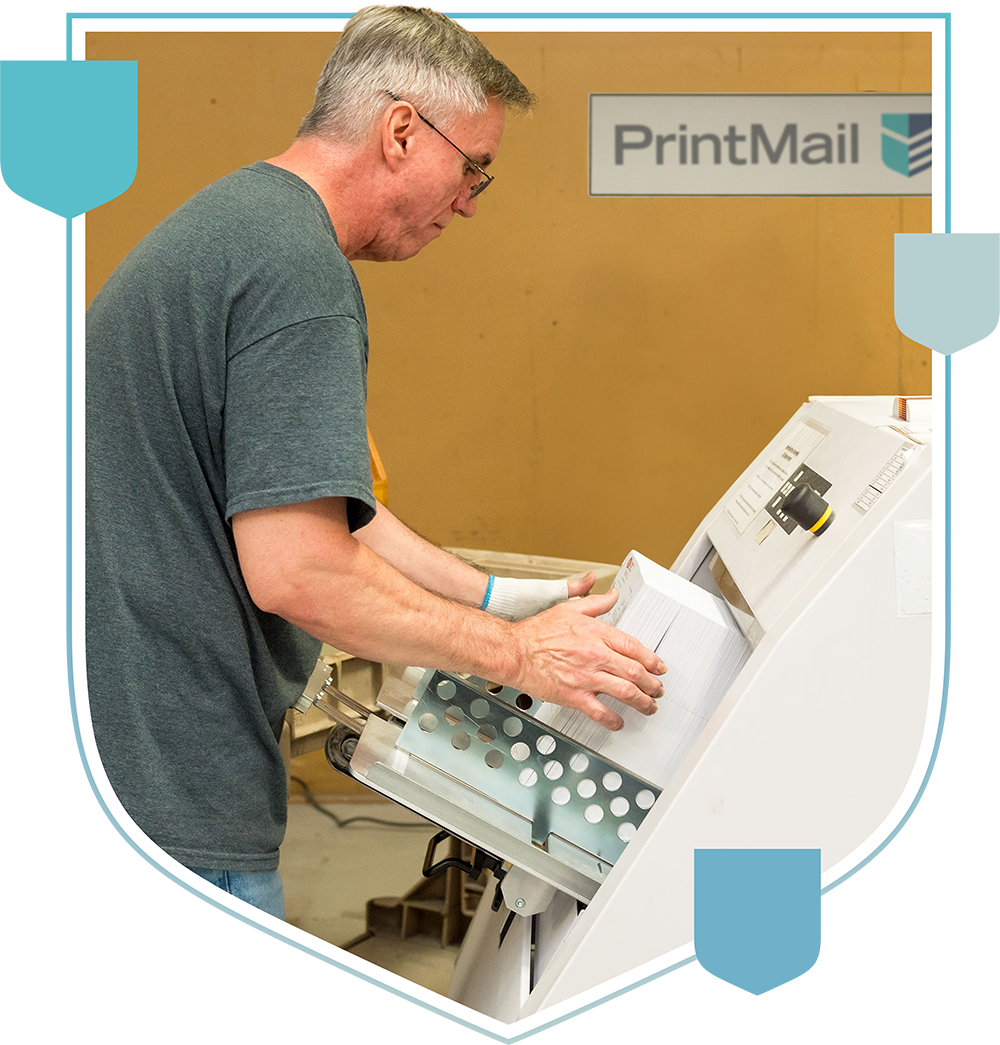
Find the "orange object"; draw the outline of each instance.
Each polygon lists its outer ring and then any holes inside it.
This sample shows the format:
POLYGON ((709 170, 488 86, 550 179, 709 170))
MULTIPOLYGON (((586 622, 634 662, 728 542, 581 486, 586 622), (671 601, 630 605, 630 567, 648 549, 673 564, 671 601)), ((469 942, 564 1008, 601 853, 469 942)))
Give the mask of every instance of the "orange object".
POLYGON ((383 464, 371 436, 370 430, 367 430, 372 476, 372 488, 375 499, 388 508, 388 481, 383 464))

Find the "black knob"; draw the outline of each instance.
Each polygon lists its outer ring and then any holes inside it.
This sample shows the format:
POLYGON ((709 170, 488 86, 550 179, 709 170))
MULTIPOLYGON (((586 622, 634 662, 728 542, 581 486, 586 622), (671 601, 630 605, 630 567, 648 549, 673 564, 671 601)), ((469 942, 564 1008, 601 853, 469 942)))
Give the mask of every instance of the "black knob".
POLYGON ((794 488, 784 499, 780 510, 802 528, 817 536, 823 533, 835 518, 835 514, 827 501, 805 482, 794 488))

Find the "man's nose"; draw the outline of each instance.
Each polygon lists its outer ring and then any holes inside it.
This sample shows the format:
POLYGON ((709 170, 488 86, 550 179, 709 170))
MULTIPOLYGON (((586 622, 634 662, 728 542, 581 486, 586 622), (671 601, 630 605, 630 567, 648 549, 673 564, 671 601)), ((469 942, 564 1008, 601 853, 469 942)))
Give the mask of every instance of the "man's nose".
POLYGON ((478 201, 477 197, 469 198, 470 188, 463 188, 453 202, 452 209, 463 217, 470 218, 475 216, 478 201))

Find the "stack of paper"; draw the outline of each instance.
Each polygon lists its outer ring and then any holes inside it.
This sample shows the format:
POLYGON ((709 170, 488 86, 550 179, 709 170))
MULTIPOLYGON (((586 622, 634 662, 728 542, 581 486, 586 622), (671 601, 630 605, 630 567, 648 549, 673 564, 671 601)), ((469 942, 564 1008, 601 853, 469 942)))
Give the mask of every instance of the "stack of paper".
POLYGON ((665 786, 713 714, 752 650, 724 601, 634 551, 628 555, 614 582, 620 596, 614 608, 602 619, 633 636, 660 656, 668 668, 657 713, 650 718, 608 696, 600 699, 625 720, 622 731, 610 732, 578 711, 547 704, 537 716, 553 728, 660 787, 665 786))
POLYGON ((916 424, 932 424, 932 396, 900 396, 895 399, 894 408, 895 416, 899 419, 916 424))

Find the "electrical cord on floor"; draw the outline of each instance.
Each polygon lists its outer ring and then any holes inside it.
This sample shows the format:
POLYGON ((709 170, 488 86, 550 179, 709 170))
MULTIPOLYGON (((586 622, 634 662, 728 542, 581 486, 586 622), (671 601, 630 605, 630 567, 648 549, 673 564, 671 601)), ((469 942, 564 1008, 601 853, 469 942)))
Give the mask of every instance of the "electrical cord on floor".
POLYGON ((299 785, 303 790, 306 802, 321 813, 334 821, 338 827, 343 828, 355 823, 364 822, 384 826, 399 828, 432 828, 435 826, 425 821, 415 822, 405 822, 386 820, 365 816, 355 816, 343 820, 321 805, 316 799, 308 785, 303 779, 291 775, 289 779, 299 785))

